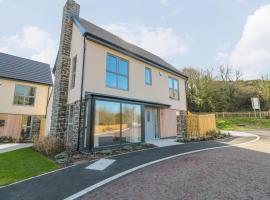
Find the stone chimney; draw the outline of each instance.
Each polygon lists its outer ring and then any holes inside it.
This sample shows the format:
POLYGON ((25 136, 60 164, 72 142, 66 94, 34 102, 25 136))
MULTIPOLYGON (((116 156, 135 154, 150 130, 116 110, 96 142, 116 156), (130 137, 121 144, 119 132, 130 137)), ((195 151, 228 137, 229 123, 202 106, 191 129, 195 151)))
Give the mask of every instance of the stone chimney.
POLYGON ((54 90, 52 107, 51 126, 50 130, 50 134, 54 135, 58 137, 62 137, 66 136, 67 124, 67 118, 68 110, 67 102, 69 87, 70 59, 71 42, 72 34, 73 23, 71 17, 72 16, 79 16, 80 6, 73 0, 67 0, 67 1, 63 9, 62 26, 60 39, 60 43, 57 58, 55 64, 55 75, 54 90))

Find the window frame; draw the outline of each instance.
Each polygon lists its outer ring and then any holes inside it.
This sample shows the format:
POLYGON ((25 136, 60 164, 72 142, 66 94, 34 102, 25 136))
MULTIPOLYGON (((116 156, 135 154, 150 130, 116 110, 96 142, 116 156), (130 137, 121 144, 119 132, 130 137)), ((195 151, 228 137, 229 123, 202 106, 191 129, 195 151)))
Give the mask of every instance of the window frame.
POLYGON ((168 77, 169 91, 169 98, 175 100, 180 100, 179 85, 179 80, 170 76, 168 77), (174 91, 173 92, 173 97, 170 96, 170 90, 174 91), (172 79, 172 89, 170 86, 170 82, 172 79), (174 96, 174 92, 177 92, 177 97, 174 96), (175 80, 177 83, 177 89, 175 86, 175 80))
POLYGON ((106 87, 116 89, 125 91, 129 91, 129 61, 121 57, 114 55, 110 53, 107 53, 106 58, 106 76, 105 80, 106 84, 106 87), (115 72, 113 71, 108 70, 108 62, 109 56, 116 58, 116 70, 115 72), (119 62, 120 60, 125 61, 127 64, 127 75, 121 74, 119 70, 119 62), (107 75, 108 73, 112 74, 116 76, 116 87, 112 86, 107 83, 107 75), (118 77, 123 77, 127 78, 127 89, 120 88, 118 84, 118 77))
POLYGON ((36 98, 37 88, 33 86, 19 84, 15 84, 13 99, 13 105, 18 106, 28 106, 33 107, 35 106, 35 102, 36 98), (26 87, 33 88, 34 90, 34 96, 29 96, 23 95, 25 96, 20 95, 16 95, 16 88, 17 86, 26 87), (23 104, 19 104, 15 103, 15 97, 23 97, 23 104), (24 102, 26 102, 25 99, 26 98, 34 98, 33 104, 32 105, 28 105, 24 102))
POLYGON ((92 147, 95 149, 106 149, 108 148, 122 146, 126 144, 129 145, 138 144, 143 142, 144 140, 144 132, 143 128, 144 120, 144 105, 142 105, 142 104, 130 101, 125 101, 114 99, 99 97, 95 97, 94 99, 93 97, 94 105, 92 113, 92 122, 93 124, 90 135, 91 134, 93 138, 93 142, 92 147), (119 113, 118 113, 120 117, 120 126, 119 131, 120 135, 119 137, 120 139, 118 144, 113 144, 105 145, 95 146, 94 140, 95 134, 96 118, 97 106, 96 106, 98 101, 106 102, 110 102, 119 104, 119 113), (123 122, 123 106, 124 104, 131 105, 139 106, 140 110, 140 142, 128 143, 123 140, 123 126, 122 128, 123 122))
POLYGON ((148 85, 152 85, 152 72, 151 68, 147 67, 145 67, 145 84, 148 85), (147 82, 147 76, 146 78, 147 74, 146 72, 148 71, 150 76, 150 78, 149 76, 150 82, 147 82))
POLYGON ((71 77, 70 90, 74 88, 75 88, 76 82, 76 77, 77 65, 77 55, 76 55, 72 58, 72 62, 71 77), (74 62, 75 60, 76 62, 74 62), (73 64, 75 63, 75 65, 73 64))

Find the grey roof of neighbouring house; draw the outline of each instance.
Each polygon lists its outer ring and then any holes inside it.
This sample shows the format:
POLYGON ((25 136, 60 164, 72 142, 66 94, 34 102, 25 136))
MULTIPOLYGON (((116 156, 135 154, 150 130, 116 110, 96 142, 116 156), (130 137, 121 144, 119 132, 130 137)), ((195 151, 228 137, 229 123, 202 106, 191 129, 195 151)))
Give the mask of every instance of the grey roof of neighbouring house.
POLYGON ((187 78, 185 74, 168 63, 161 58, 137 46, 125 41, 119 37, 95 25, 82 18, 76 17, 72 18, 79 22, 80 29, 84 29, 85 33, 86 33, 98 38, 107 42, 130 52, 154 63, 168 70, 187 78))
POLYGON ((40 83, 43 84, 52 85, 53 83, 49 64, 39 62, 15 56, 3 53, 0 52, 0 77, 9 79, 25 81, 30 82, 40 83))

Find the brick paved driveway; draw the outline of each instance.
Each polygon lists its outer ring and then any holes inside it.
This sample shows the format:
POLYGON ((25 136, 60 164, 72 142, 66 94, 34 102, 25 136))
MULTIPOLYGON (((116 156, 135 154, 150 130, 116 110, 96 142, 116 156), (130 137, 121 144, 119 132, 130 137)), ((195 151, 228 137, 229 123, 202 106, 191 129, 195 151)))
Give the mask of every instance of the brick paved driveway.
POLYGON ((116 199, 120 200, 129 199, 141 199, 154 200, 168 199, 207 200, 212 199, 216 200, 231 199, 261 199, 270 200, 270 131, 261 131, 259 132, 252 132, 261 136, 261 139, 256 142, 238 147, 234 147, 219 149, 192 154, 182 157, 176 158, 147 167, 108 184, 82 197, 81 199, 98 200, 102 199, 111 200, 116 199))

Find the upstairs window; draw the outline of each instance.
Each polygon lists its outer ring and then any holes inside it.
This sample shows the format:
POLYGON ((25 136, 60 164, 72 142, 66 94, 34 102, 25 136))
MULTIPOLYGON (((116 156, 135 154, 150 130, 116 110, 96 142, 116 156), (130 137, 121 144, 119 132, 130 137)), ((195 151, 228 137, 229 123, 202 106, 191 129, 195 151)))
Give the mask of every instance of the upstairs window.
POLYGON ((14 101, 14 105, 25 105, 34 106, 35 97, 36 89, 36 88, 28 86, 18 85, 15 86, 14 101))
POLYGON ((145 84, 150 85, 152 85, 152 80, 151 69, 147 67, 145 69, 145 84))
POLYGON ((169 77, 169 97, 172 99, 179 100, 179 82, 178 80, 171 77, 169 77))
POLYGON ((125 60, 115 56, 108 54, 107 58, 106 77, 106 86, 109 87, 124 90, 128 90, 129 86, 128 81, 129 83, 129 79, 128 75, 129 71, 128 61, 125 60))
POLYGON ((75 56, 72 60, 72 65, 71 78, 71 82, 70 89, 73 89, 75 87, 76 73, 77 58, 77 56, 75 56))

